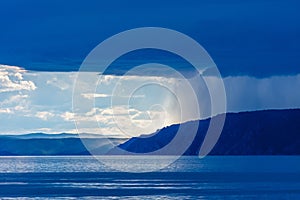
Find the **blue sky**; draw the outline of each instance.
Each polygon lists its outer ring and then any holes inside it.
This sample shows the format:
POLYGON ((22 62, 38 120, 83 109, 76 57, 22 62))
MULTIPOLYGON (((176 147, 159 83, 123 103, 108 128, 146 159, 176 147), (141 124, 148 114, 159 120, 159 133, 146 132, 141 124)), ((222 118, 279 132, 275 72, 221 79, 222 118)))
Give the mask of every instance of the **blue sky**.
MULTIPOLYGON (((0 2, 0 24, 2 28, 0 32, 0 65, 0 101, 1 133, 46 132, 50 133, 67 132, 77 132, 73 120, 78 120, 88 127, 77 131, 110 134, 121 134, 114 122, 112 111, 109 105, 112 89, 120 77, 114 75, 124 72, 134 65, 155 61, 160 63, 171 64, 176 69, 184 71, 190 68, 184 61, 173 55, 157 51, 143 51, 125 55, 115 62, 106 76, 107 83, 105 91, 95 91, 97 107, 79 115, 74 114, 72 108, 72 94, 76 73, 82 61, 93 48, 107 38, 122 31, 134 28, 152 26, 174 29, 190 36, 202 45, 208 52, 218 67, 224 79, 227 95, 227 111, 232 112, 266 109, 300 108, 300 94, 297 90, 300 86, 300 21, 299 2, 290 0, 258 1, 241 1, 231 0, 225 2, 220 0, 208 1, 153 1, 149 2, 133 1, 57 1, 22 1, 13 0, 0 2), (89 127, 89 123, 95 120, 100 121, 99 128, 89 127)), ((172 95, 165 93, 161 97, 162 91, 154 87, 137 93, 132 100, 138 105, 130 109, 136 128, 131 127, 135 135, 141 133, 140 127, 148 127, 141 132, 152 132, 163 126, 178 122, 176 107, 169 107, 176 102, 172 95), (168 112, 164 113, 161 107, 150 107, 151 103, 165 105, 168 112), (148 126, 151 118, 155 122, 153 126, 148 126)), ((132 76, 125 80, 130 84, 141 84, 144 80, 150 81, 154 78, 161 82, 176 85, 178 81, 161 77, 132 76)), ((116 108, 120 115, 127 114, 127 108, 120 104, 116 108)), ((89 101, 92 94, 84 94, 85 100, 89 101)), ((97 76, 97 72, 90 72, 90 76, 97 76)), ((184 86, 177 85, 179 89, 184 86)))

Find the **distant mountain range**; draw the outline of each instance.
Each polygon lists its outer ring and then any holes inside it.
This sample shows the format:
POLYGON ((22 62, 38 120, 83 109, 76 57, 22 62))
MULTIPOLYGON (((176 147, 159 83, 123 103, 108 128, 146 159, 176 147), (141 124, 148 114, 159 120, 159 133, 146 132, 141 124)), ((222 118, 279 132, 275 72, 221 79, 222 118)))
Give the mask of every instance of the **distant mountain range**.
MULTIPOLYGON (((227 114, 225 124, 221 135, 217 143, 210 153, 210 155, 300 155, 300 109, 292 109, 290 110, 273 110, 233 113, 227 114)), ((93 154, 102 154, 107 153, 112 155, 119 154, 124 154, 116 148, 111 149, 112 143, 120 148, 130 152, 143 153, 155 151, 167 145, 175 136, 180 124, 176 124, 163 128, 155 133, 129 139, 121 138, 112 138, 108 141, 102 136, 91 134, 81 134, 80 138, 77 134, 60 133, 62 134, 52 134, 36 133, 21 135, 0 135, 0 156, 27 155, 90 155, 85 146, 86 145, 91 149, 93 154)), ((194 140, 185 152, 185 155, 198 155, 202 143, 211 119, 188 122, 189 123, 199 122, 199 127, 194 140)), ((186 135, 188 140, 190 134, 187 130, 186 135)))
MULTIPOLYGON (((226 119, 222 133, 218 141, 210 153, 210 155, 300 155, 300 109, 292 109, 290 110, 271 110, 247 112, 235 113, 230 113, 226 115, 226 119)), ((150 135, 147 137, 135 137, 118 146, 119 148, 130 152, 141 153, 153 152, 154 151, 160 149, 169 143, 174 137, 179 127, 179 123, 162 129, 155 134, 150 135)), ((198 155, 211 119, 199 120, 199 127, 193 143, 189 146, 185 152, 185 155, 198 155)), ((116 147, 109 152, 111 154, 125 154, 116 147)), ((186 139, 189 139, 189 133, 186 131, 186 139)), ((176 154, 176 148, 174 148, 174 153, 170 152, 168 154, 176 154)), ((188 123, 195 123, 196 121, 188 123)))
POLYGON ((56 134, 34 133, 19 135, 0 135, 0 156, 24 156, 35 155, 35 156, 42 155, 90 155, 85 146, 94 147, 96 153, 102 154, 107 152, 111 147, 111 143, 115 144, 119 144, 125 141, 127 139, 119 138, 109 138, 109 142, 105 137, 94 134, 80 134, 80 138, 78 134, 72 134, 66 133, 56 134), (84 141, 85 145, 81 142, 84 141))

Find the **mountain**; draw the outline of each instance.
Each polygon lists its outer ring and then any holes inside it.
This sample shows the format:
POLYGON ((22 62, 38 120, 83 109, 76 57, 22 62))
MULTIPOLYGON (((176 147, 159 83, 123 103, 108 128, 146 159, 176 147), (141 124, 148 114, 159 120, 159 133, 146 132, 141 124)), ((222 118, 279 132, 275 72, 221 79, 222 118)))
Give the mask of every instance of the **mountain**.
POLYGON ((87 151, 86 146, 87 146, 93 150, 93 153, 102 154, 106 152, 111 149, 112 143, 116 145, 121 143, 126 140, 122 138, 109 138, 109 142, 105 137, 93 134, 80 134, 80 138, 78 134, 70 134, 66 133, 56 134, 34 133, 19 135, 0 135, 0 156, 9 156, 16 155, 20 156, 41 155, 90 155, 89 151, 87 151))
MULTIPOLYGON (((220 138, 212 150, 209 155, 300 155, 300 109, 291 109, 287 110, 270 110, 235 113, 230 113, 226 114, 226 120, 220 138)), ((180 125, 189 125, 189 123, 195 123, 199 122, 199 127, 193 143, 185 150, 185 155, 198 155, 201 146, 203 141, 211 119, 205 119, 207 120, 202 120, 169 126, 157 131, 156 133, 146 136, 135 137, 121 144, 116 148, 112 149, 108 154, 124 154, 124 152, 119 150, 119 148, 130 152, 139 153, 145 153, 154 151, 160 149, 169 143, 175 136, 180 125)), ((186 137, 182 139, 189 139, 189 131, 185 131, 186 137)), ((170 152, 167 154, 176 154, 176 148, 174 148, 174 152, 170 152)))
POLYGON ((7 138, 8 137, 22 139, 34 139, 32 138, 40 139, 45 138, 50 139, 67 138, 102 138, 106 136, 98 135, 99 134, 82 133, 79 134, 67 133, 50 134, 44 133, 27 133, 29 134, 12 135, 6 134, 8 135, 0 135, 0 138, 5 137, 7 138))

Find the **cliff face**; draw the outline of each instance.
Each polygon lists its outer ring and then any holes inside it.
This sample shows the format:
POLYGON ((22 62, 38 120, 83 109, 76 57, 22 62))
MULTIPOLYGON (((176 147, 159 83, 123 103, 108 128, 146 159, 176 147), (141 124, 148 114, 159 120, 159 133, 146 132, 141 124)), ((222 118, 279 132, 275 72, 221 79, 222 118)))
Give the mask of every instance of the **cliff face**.
MULTIPOLYGON (((217 143, 210 153, 210 155, 300 155, 300 109, 294 109, 292 110, 273 110, 233 113, 227 114, 225 124, 221 135, 217 143)), ((168 144, 175 136, 179 126, 179 124, 164 128, 153 134, 147 137, 135 137, 120 145, 119 147, 130 152, 139 153, 145 153, 157 150, 168 144)), ((210 119, 199 121, 199 126, 196 137, 190 147, 186 150, 185 155, 198 155, 204 137, 210 121, 210 119)), ((121 154, 121 152, 116 149, 112 149, 109 154, 121 154)), ((186 122, 190 124, 194 122, 186 122)), ((187 132, 187 138, 189 133, 187 132)))

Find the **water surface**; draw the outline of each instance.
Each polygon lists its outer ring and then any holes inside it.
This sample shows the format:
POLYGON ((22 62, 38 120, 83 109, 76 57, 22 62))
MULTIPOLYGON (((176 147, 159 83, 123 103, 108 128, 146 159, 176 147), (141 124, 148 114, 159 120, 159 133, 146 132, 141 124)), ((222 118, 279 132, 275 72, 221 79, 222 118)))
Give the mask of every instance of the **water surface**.
MULTIPOLYGON (((25 199, 65 199, 73 198, 94 199, 218 199, 222 198, 231 199, 241 198, 276 199, 300 199, 300 156, 294 156, 229 156, 223 157, 214 156, 201 159, 197 157, 184 157, 166 168, 156 172, 144 173, 133 173, 119 172, 108 167, 92 157, 73 157, 0 157, 0 198, 6 198, 21 197, 25 199)), ((167 157, 137 157, 105 156, 100 159, 106 159, 116 165, 122 165, 125 169, 144 164, 149 166, 161 163, 167 157)))

